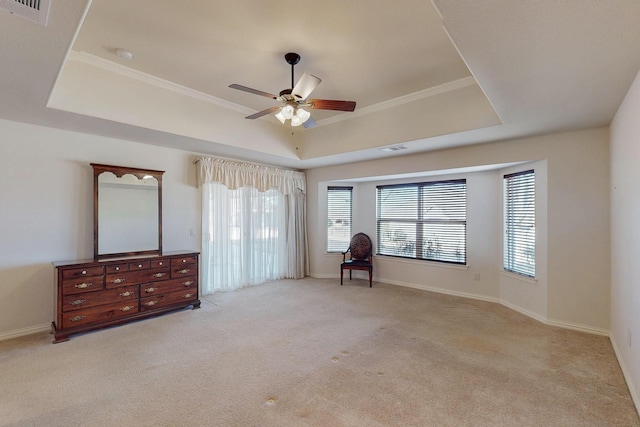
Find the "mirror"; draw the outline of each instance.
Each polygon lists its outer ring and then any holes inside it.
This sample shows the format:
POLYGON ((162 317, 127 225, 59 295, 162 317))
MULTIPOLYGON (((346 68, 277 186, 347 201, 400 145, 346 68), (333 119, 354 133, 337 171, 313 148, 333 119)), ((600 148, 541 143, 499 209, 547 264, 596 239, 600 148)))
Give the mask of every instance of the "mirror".
POLYGON ((163 171, 97 164, 91 163, 94 173, 94 259, 102 258, 152 254, 162 254, 162 179, 163 171))

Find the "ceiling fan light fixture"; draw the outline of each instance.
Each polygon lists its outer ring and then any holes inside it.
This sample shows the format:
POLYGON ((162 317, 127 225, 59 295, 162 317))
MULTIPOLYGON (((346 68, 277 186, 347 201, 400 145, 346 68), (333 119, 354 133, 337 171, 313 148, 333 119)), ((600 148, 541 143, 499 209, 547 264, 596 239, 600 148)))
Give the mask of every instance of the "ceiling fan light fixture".
POLYGON ((286 119, 290 119, 294 116, 295 110, 293 106, 289 104, 287 104, 282 108, 280 112, 283 116, 286 119))
POLYGON ((283 124, 285 123, 286 119, 283 114, 281 109, 276 115, 275 113, 275 117, 283 124))
POLYGON ((297 115, 294 115, 291 119, 291 126, 295 127, 300 126, 303 122, 301 118, 297 115))
POLYGON ((310 117, 311 116, 310 112, 307 111, 300 107, 298 109, 297 107, 296 117, 299 117, 302 123, 306 122, 310 117))

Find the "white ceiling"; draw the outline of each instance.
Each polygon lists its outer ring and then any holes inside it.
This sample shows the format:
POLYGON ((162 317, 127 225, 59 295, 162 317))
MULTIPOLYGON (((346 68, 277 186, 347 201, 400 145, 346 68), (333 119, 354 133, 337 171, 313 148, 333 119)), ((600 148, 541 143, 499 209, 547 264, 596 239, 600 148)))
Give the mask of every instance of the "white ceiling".
POLYGON ((602 1, 514 0, 398 0, 324 0, 318 3, 305 0, 192 0, 186 3, 169 0, 51 0, 49 23, 44 27, 9 13, 0 13, 0 58, 0 118, 296 168, 307 168, 540 134, 608 125, 640 67, 640 2, 633 0, 602 1), (228 88, 232 82, 275 94, 291 85, 291 69, 282 56, 292 50, 303 57, 295 69, 295 81, 304 71, 322 78, 312 97, 357 101, 355 113, 311 111, 319 126, 309 129, 285 127, 271 116, 245 121, 244 116, 277 104, 273 100, 228 88), (132 61, 121 60, 114 52, 123 47, 134 53, 132 61), (390 153, 380 148, 403 144, 408 149, 390 153))

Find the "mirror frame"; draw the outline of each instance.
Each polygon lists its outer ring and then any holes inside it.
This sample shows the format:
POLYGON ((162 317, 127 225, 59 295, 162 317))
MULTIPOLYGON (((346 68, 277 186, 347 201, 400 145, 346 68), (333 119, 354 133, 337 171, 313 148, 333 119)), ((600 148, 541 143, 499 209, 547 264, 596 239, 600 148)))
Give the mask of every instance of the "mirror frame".
POLYGON ((162 176, 165 171, 154 170, 102 164, 90 163, 93 169, 94 179, 94 198, 93 202, 94 208, 94 260, 106 258, 122 257, 142 255, 162 255, 162 176), (98 176, 104 172, 108 172, 112 173, 119 178, 126 174, 130 174, 140 179, 150 175, 156 179, 158 183, 158 245, 157 249, 138 251, 99 254, 99 248, 98 244, 99 240, 99 217, 98 213, 99 209, 99 189, 98 176))

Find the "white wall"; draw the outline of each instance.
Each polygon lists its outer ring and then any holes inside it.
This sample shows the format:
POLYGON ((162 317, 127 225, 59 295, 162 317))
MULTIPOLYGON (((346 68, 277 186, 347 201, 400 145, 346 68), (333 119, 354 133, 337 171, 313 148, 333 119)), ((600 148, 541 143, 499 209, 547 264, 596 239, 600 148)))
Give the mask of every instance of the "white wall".
POLYGON ((93 258, 93 174, 90 162, 162 170, 166 171, 163 177, 163 250, 200 250, 200 203, 199 190, 195 188, 195 170, 191 161, 194 156, 186 152, 125 141, 0 120, 0 340, 48 328, 54 316, 53 307, 54 272, 51 261, 93 258))
MULTIPOLYGON (((439 267, 429 263, 376 257, 374 264, 375 278, 380 281, 424 288, 436 288, 445 292, 499 301, 543 321, 561 326, 607 335, 609 328, 609 237, 608 192, 609 172, 607 127, 583 131, 562 133, 538 137, 480 145, 309 170, 307 176, 311 274, 318 277, 335 277, 339 272, 339 256, 325 253, 326 198, 321 192, 327 181, 375 176, 445 170, 485 165, 518 162, 535 162, 537 191, 540 198, 536 213, 538 241, 537 256, 539 263, 537 282, 527 283, 501 273, 501 219, 502 215, 501 176, 499 172, 469 174, 469 269, 439 267), (475 272, 480 272, 480 281, 474 281, 475 272)), ((356 215, 366 212, 367 231, 375 236, 375 227, 370 225, 375 205, 368 184, 359 183, 356 188, 359 200, 354 208, 356 215)))
POLYGON ((640 408, 640 237, 640 170, 638 162, 640 157, 640 73, 639 73, 619 109, 611 125, 611 298, 611 339, 637 408, 640 408))

